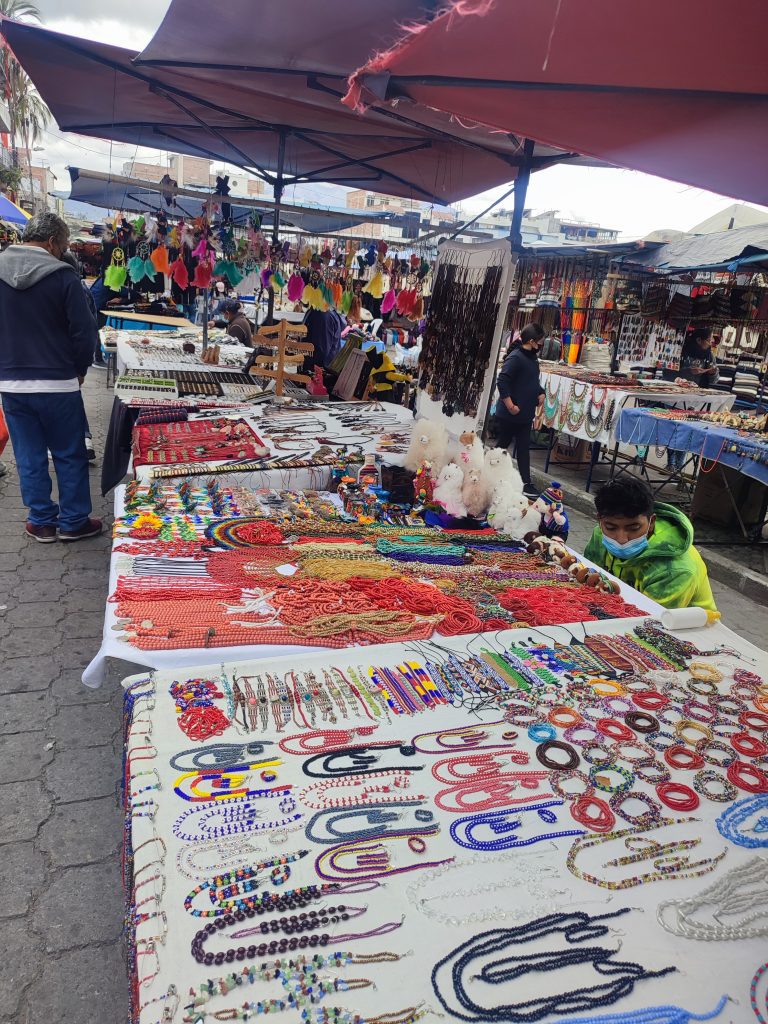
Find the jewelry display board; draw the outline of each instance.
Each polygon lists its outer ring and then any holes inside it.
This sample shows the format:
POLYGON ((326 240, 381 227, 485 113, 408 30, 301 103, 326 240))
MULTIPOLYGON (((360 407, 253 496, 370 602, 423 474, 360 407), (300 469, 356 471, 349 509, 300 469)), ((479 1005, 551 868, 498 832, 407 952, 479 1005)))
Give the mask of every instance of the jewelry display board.
POLYGON ((439 246, 430 310, 421 357, 422 372, 416 403, 416 415, 439 422, 457 438, 463 431, 476 430, 483 423, 493 387, 508 299, 516 262, 507 239, 493 242, 473 243, 446 242, 439 246), (458 303, 462 307, 478 299, 482 293, 484 297, 473 326, 479 333, 462 333, 459 312, 452 312, 450 306, 458 303), (494 308, 497 314, 483 326, 480 322, 481 314, 488 318, 494 308), (438 282, 446 275, 445 288, 440 292, 436 290, 438 282), (427 341, 432 330, 432 343, 427 341))
MULTIPOLYGON (((115 339, 117 347, 117 370, 119 376, 128 370, 143 369, 185 369, 196 368, 214 371, 229 371, 243 368, 251 350, 242 345, 219 343, 219 364, 207 363, 202 361, 202 344, 199 331, 192 331, 169 338, 165 332, 109 331, 109 336, 115 339), (183 352, 183 343, 195 343, 195 353, 183 352), (150 342, 147 346, 142 343, 145 338, 150 342)), ((222 339, 228 337, 222 333, 222 339)))
POLYGON ((409 1023, 417 1019, 610 1024, 686 1024, 693 1019, 748 1024, 751 978, 758 977, 753 997, 765 1012, 764 962, 768 920, 765 747, 768 656, 720 625, 670 634, 643 619, 448 638, 442 646, 397 644, 256 662, 233 659, 126 680, 126 907, 135 1022, 199 1024, 279 1013, 278 1020, 409 1023))

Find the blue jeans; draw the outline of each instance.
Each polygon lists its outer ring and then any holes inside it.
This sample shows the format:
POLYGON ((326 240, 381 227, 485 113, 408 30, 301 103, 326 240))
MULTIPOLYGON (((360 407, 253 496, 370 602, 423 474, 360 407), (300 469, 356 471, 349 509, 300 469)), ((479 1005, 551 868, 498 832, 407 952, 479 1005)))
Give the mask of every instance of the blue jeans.
POLYGON ((667 468, 672 471, 677 471, 681 470, 688 453, 682 450, 671 449, 667 448, 667 468))
POLYGON ((22 500, 29 510, 29 523, 38 526, 57 526, 64 532, 77 530, 86 522, 92 510, 87 452, 85 446, 86 418, 81 392, 71 392, 22 394, 9 392, 2 395, 3 408, 13 448, 20 480, 22 500), (52 456, 58 484, 59 504, 51 500, 52 483, 48 467, 48 449, 52 456))

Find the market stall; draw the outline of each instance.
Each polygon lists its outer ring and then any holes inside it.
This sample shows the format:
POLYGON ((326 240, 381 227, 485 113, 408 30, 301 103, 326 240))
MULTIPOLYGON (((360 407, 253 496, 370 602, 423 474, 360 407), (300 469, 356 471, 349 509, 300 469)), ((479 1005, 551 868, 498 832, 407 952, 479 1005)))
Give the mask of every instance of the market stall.
POLYGON ((557 434, 563 433, 591 444, 591 453, 585 461, 589 467, 586 488, 590 488, 594 467, 599 459, 603 446, 615 448, 619 441, 616 431, 620 417, 625 409, 639 406, 648 401, 681 409, 730 410, 736 397, 727 392, 695 387, 685 387, 669 382, 624 378, 581 369, 544 365, 540 375, 545 394, 541 424, 551 430, 545 470, 549 470, 549 462, 557 434))
POLYGON ((413 643, 253 662, 225 656, 126 680, 125 883, 134 1023, 252 1019, 262 1013, 300 1013, 305 1021, 412 1022, 421 1018, 679 1024, 701 1019, 746 1024, 752 1007, 765 1009, 766 870, 764 821, 768 792, 764 763, 766 655, 721 626, 668 631, 646 619, 448 637, 438 645, 413 643))
POLYGON ((103 338, 110 344, 115 344, 117 351, 117 372, 119 376, 136 369, 182 369, 194 366, 212 371, 242 368, 247 360, 250 351, 242 345, 227 343, 227 337, 222 331, 220 336, 213 333, 209 334, 209 344, 219 343, 218 363, 205 362, 200 329, 191 326, 187 332, 163 332, 162 336, 147 337, 144 331, 122 330, 106 331, 103 338))

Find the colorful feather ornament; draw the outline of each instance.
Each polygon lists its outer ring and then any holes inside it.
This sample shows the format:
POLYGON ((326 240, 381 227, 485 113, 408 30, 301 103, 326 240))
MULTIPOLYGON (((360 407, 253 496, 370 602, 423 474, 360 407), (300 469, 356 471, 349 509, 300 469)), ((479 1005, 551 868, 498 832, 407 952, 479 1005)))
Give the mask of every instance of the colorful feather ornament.
POLYGON ((381 299, 384 293, 384 280, 383 275, 379 269, 377 269, 363 290, 374 298, 381 299))
POLYGON ((285 280, 280 271, 276 270, 271 276, 271 287, 275 290, 282 290, 285 286, 285 280))
POLYGON ((194 287, 203 288, 209 287, 211 282, 213 271, 212 263, 208 260, 201 260, 197 265, 191 283, 194 287))
POLYGON ((206 237, 203 237, 192 251, 192 257, 201 260, 207 260, 208 250, 208 241, 206 237))
POLYGON ((110 266, 106 270, 104 274, 104 282, 107 287, 114 291, 120 291, 124 285, 127 277, 128 272, 125 263, 125 254, 123 249, 117 246, 113 249, 110 266))
POLYGON ((381 305, 381 312, 383 316, 388 313, 396 306, 396 294, 394 289, 390 289, 383 297, 381 305))
POLYGON ((289 278, 287 288, 287 296, 290 302, 296 302, 301 300, 304 287, 304 282, 302 278, 298 273, 294 272, 289 278))
POLYGON ((352 292, 346 289, 343 293, 341 301, 341 311, 345 314, 349 313, 353 302, 354 296, 352 292))
POLYGON ((165 275, 170 275, 170 267, 168 250, 165 245, 158 245, 156 249, 151 253, 150 259, 156 272, 165 275))
POLYGON ((312 249, 308 244, 301 247, 299 254, 299 265, 303 268, 308 268, 312 258, 312 249))
POLYGON ((189 286, 189 276, 187 268, 180 255, 171 265, 170 270, 172 279, 181 290, 186 290, 189 286))
POLYGON ((136 284, 144 278, 145 274, 145 262, 143 258, 139 256, 134 256, 128 261, 127 268, 128 276, 132 283, 136 284))
POLYGON ((361 302, 358 295, 353 295, 349 310, 347 315, 351 320, 359 321, 361 316, 361 302))

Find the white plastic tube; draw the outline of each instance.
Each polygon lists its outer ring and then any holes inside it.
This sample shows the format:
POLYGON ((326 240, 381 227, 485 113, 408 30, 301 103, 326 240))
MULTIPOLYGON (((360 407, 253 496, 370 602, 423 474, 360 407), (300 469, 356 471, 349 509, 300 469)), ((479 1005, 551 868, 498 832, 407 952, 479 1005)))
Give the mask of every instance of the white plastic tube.
POLYGON ((668 609, 663 612, 660 620, 664 628, 671 630, 681 630, 699 628, 706 626, 708 622, 707 612, 701 607, 690 607, 683 609, 668 609))

